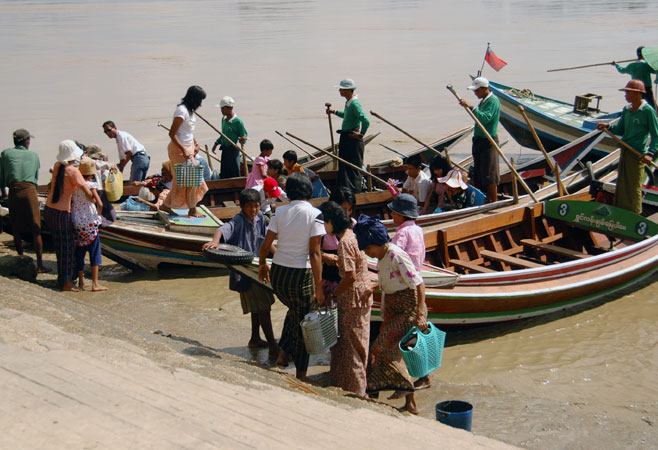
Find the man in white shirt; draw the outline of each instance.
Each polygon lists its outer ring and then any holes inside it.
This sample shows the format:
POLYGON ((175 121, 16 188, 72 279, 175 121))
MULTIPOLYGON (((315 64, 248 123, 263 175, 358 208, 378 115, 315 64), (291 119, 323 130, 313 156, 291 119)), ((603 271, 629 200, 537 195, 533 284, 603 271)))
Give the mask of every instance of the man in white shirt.
POLYGON ((424 205, 427 197, 431 193, 432 183, 430 177, 423 172, 422 161, 419 155, 412 155, 406 159, 407 171, 406 170, 408 176, 402 187, 402 192, 413 195, 417 200, 419 205, 424 205))
POLYGON ((117 146, 120 162, 117 168, 122 172, 128 161, 132 161, 130 177, 130 182, 137 181, 144 181, 148 171, 150 163, 150 157, 146 155, 145 147, 130 134, 124 131, 119 131, 113 121, 107 121, 102 124, 103 132, 111 139, 116 139, 117 146))

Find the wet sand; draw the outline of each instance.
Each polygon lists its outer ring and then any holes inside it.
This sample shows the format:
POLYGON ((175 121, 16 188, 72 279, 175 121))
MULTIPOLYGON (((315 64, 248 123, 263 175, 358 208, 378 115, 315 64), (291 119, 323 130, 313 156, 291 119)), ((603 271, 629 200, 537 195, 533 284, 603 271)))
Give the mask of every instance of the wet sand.
MULTIPOLYGON (((582 448, 655 448, 658 441, 658 390, 654 382, 657 362, 655 325, 656 319, 655 296, 649 283, 640 289, 604 299, 590 308, 517 323, 449 333, 442 367, 431 375, 432 388, 417 392, 422 417, 434 420, 434 404, 447 399, 467 400, 474 405, 473 432, 521 447, 541 449, 582 448)), ((246 347, 250 330, 249 317, 242 314, 238 295, 228 290, 228 277, 211 270, 170 268, 147 274, 134 274, 104 258, 101 274, 102 283, 110 288, 107 292, 65 294, 73 301, 93 308, 99 321, 121 321, 145 341, 159 340, 181 354, 187 366, 198 367, 202 374, 208 373, 202 361, 226 354, 238 360, 250 363, 248 371, 258 377, 278 369, 267 363, 267 350, 251 350, 246 347)), ((329 354, 312 358, 309 372, 317 385, 327 384, 329 354)), ((286 309, 276 301, 272 315, 276 336, 280 333, 286 309)), ((333 399, 353 400, 334 387, 321 392, 333 399)), ((39 275, 38 284, 50 289, 54 287, 54 274, 39 275)), ((47 265, 54 268, 53 255, 48 255, 47 265)), ((293 365, 281 371, 294 376, 293 365)), ((400 400, 383 403, 401 407, 400 400)), ((4 247, 1 254, 12 253, 10 248, 4 247)), ((213 377, 225 378, 221 373, 213 373, 213 377)))

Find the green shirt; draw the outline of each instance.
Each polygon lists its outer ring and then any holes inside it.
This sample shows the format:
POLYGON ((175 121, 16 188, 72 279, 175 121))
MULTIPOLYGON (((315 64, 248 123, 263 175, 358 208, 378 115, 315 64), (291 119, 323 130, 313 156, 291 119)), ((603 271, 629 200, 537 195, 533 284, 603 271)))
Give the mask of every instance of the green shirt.
POLYGON ((654 109, 643 100, 641 106, 635 112, 631 112, 630 105, 626 105, 623 109, 619 121, 610 127, 610 131, 617 135, 621 135, 623 141, 641 153, 646 154, 648 137, 651 135, 651 143, 649 147, 649 152, 654 153, 658 148, 658 123, 654 109))
POLYGON ((639 61, 628 64, 625 68, 616 63, 616 67, 619 73, 632 75, 631 76, 632 79, 637 79, 642 81, 646 87, 651 87, 651 74, 656 72, 649 65, 646 61, 639 61))
POLYGON ((357 96, 353 96, 350 100, 346 102, 344 111, 336 111, 336 116, 343 118, 343 120, 341 129, 346 132, 353 131, 359 131, 364 136, 370 125, 370 121, 363 110, 357 96))
MULTIPOLYGON (((480 121, 491 137, 496 137, 500 114, 500 102, 497 96, 491 93, 484 99, 480 103, 473 111, 476 118, 480 121)), ((485 138, 486 136, 477 125, 474 130, 474 137, 480 137, 485 138)))
MULTIPOLYGON (((222 133, 234 142, 235 144, 240 145, 238 139, 241 137, 247 137, 247 132, 244 125, 243 121, 235 114, 231 119, 227 120, 224 116, 222 119, 222 133)), ((223 138, 221 137, 217 139, 216 143, 220 145, 225 145, 230 146, 231 144, 223 138)))
POLYGON ((36 152, 28 150, 26 147, 18 145, 17 147, 4 150, 0 155, 0 187, 8 187, 15 182, 29 182, 38 187, 38 173, 40 166, 39 158, 36 152))

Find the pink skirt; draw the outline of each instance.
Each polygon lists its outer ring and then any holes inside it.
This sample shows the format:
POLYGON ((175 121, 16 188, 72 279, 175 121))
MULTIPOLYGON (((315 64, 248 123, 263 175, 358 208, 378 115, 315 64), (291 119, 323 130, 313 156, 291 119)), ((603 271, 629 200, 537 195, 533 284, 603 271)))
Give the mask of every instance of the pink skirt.
MULTIPOLYGON (((201 186, 197 187, 182 187, 177 185, 176 172, 177 171, 173 170, 173 181, 171 190, 164 201, 164 205, 172 209, 190 209, 195 207, 200 202, 204 195, 209 190, 204 180, 201 186)), ((183 154, 173 141, 168 145, 168 154, 173 169, 175 164, 183 164, 187 160, 186 155, 192 155, 194 151, 194 145, 186 146, 183 154)), ((194 165, 198 164, 195 160, 194 165)))

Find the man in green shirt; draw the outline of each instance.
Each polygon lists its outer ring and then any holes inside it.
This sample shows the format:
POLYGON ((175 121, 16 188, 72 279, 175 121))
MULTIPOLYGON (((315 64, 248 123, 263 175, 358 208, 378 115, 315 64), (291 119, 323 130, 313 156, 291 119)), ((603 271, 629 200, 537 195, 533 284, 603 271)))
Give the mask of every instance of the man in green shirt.
MULTIPOLYGON (((235 102, 233 98, 227 96, 222 98, 219 105, 222 113, 222 133, 236 144, 243 146, 247 139, 247 133, 243 121, 234 113, 233 109, 235 102)), ((221 161, 220 178, 231 178, 240 177, 240 168, 241 152, 222 137, 218 138, 213 146, 212 151, 215 152, 216 147, 219 146, 222 153, 221 161)), ((245 172, 244 176, 249 175, 245 172)))
POLYGON ((654 152, 658 149, 658 123, 655 111, 643 98, 644 90, 644 85, 642 81, 633 79, 626 86, 619 91, 625 91, 625 97, 629 104, 624 107, 617 123, 612 126, 606 123, 598 123, 596 128, 601 130, 607 128, 613 133, 622 136, 622 140, 640 153, 644 155, 641 159, 623 147, 619 162, 615 196, 615 205, 638 214, 642 214, 642 193, 641 189, 642 179, 645 164, 650 163, 654 152), (650 135, 651 141, 647 152, 647 144, 650 135))
POLYGON ((23 256, 23 245, 21 234, 28 231, 32 233, 35 252, 37 257, 37 268, 40 273, 48 271, 43 266, 42 252, 43 248, 41 233, 41 218, 37 192, 38 174, 40 164, 38 156, 35 152, 28 150, 32 136, 26 129, 19 129, 13 132, 14 148, 8 148, 0 153, 0 198, 5 196, 5 188, 9 187, 8 201, 12 231, 15 246, 18 254, 23 256))
MULTIPOLYGON (((470 183, 486 194, 486 202, 491 203, 497 201, 497 187, 499 180, 499 167, 498 154, 496 150, 480 128, 476 125, 472 142, 472 153, 474 160, 473 166, 469 174, 470 183)), ((469 103, 462 99, 460 104, 469 108, 494 140, 498 144, 498 136, 497 132, 500 114, 500 100, 490 92, 488 80, 482 76, 474 79, 472 85, 466 89, 473 90, 480 102, 478 106, 474 108, 469 103)))
POLYGON ((656 109, 656 106, 652 89, 651 74, 656 74, 657 72, 649 66, 649 65, 644 59, 642 51, 645 47, 641 46, 637 48, 637 56, 640 61, 629 63, 625 68, 614 62, 612 63, 616 68, 619 73, 630 75, 632 79, 637 79, 643 82, 645 90, 643 97, 652 108, 656 109))
MULTIPOLYGON (((370 121, 363 110, 360 102, 354 92, 356 85, 352 79, 343 79, 338 85, 340 96, 346 99, 344 111, 332 110, 327 106, 326 114, 333 113, 344 120, 339 131, 340 135, 338 156, 343 159, 359 167, 363 167, 364 151, 364 145, 363 138, 370 125, 370 121)), ((362 189, 362 178, 361 173, 339 161, 339 170, 337 180, 337 187, 347 187, 354 193, 360 193, 362 189)))

